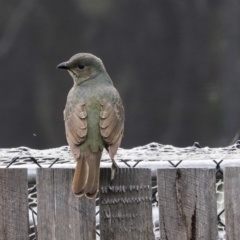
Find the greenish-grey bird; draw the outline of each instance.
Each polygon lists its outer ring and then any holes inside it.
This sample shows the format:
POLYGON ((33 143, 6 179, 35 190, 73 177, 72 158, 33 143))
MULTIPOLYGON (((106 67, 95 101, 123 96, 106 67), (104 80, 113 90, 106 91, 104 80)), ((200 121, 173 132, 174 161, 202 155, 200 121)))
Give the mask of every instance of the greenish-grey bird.
POLYGON ((72 77, 74 84, 68 95, 64 115, 66 137, 72 153, 77 163, 72 184, 72 190, 76 196, 80 196, 85 195, 89 198, 94 198, 98 192, 99 184, 100 161, 104 147, 108 152, 112 161, 112 170, 111 179, 113 179, 117 166, 114 157, 120 145, 123 136, 125 115, 121 99, 118 92, 115 88, 101 60, 92 54, 84 53, 80 53, 73 56, 66 62, 59 64, 56 68, 67 69, 72 77))

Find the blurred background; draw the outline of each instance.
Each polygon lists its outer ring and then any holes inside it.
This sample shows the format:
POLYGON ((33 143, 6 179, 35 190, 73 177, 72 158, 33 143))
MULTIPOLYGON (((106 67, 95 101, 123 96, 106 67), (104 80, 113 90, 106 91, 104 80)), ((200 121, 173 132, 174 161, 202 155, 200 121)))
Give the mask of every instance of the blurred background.
POLYGON ((60 1, 34 0, 3 0, 0 4, 0 82, 0 148, 23 146, 41 149, 66 145, 63 119, 63 115, 67 94, 72 85, 72 80, 67 71, 55 70, 58 64, 69 59, 74 53, 89 52, 101 58, 124 102, 126 115, 125 132, 122 147, 129 148, 154 142, 182 147, 191 145, 197 140, 202 146, 217 147, 229 145, 240 126, 240 1, 194 0, 141 1, 81 0, 60 1))

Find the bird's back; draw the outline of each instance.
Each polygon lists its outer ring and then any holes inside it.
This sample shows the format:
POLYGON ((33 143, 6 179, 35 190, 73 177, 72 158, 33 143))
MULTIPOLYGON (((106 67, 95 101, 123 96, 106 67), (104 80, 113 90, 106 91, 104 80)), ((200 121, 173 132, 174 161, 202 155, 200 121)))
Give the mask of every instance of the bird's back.
POLYGON ((87 113, 87 125, 88 130, 86 138, 84 142, 80 146, 80 152, 85 152, 89 146, 93 152, 96 152, 103 149, 105 144, 100 132, 100 114, 102 106, 101 105, 102 99, 113 105, 121 100, 119 95, 117 91, 113 86, 111 81, 101 81, 102 75, 78 86, 74 86, 70 91, 67 100, 67 105, 71 105, 73 109, 77 104, 85 104, 85 108, 87 113))

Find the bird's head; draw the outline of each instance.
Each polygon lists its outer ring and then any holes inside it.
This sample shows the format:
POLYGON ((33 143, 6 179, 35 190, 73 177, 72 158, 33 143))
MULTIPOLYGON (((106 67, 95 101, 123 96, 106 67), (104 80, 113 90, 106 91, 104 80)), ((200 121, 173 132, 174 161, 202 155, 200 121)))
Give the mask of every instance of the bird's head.
POLYGON ((67 62, 63 62, 56 67, 62 69, 67 69, 69 73, 72 77, 74 81, 74 84, 78 85, 79 84, 89 79, 96 77, 99 73, 104 72, 106 71, 101 59, 100 59, 93 55, 88 53, 78 53, 80 54, 76 54, 70 58, 67 62))

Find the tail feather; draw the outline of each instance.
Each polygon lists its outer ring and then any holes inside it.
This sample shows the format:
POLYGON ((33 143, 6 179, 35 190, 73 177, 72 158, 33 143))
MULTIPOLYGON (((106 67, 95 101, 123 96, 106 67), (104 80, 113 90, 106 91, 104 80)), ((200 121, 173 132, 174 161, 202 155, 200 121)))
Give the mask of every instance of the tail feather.
POLYGON ((84 194, 84 190, 85 186, 87 183, 89 172, 89 167, 86 161, 85 156, 80 156, 79 161, 78 159, 74 174, 72 185, 72 189, 75 195, 80 197, 81 196, 84 194))
POLYGON ((75 195, 79 197, 85 194, 86 194, 86 197, 90 198, 94 198, 96 195, 98 191, 99 184, 100 162, 102 151, 98 151, 100 152, 91 152, 88 154, 81 154, 77 162, 73 179, 72 185, 72 189, 75 195))
POLYGON ((98 191, 99 185, 100 164, 100 160, 101 158, 102 152, 98 152, 96 153, 92 153, 89 157, 88 161, 89 167, 89 174, 88 181, 85 188, 86 192, 86 197, 90 198, 94 198, 96 195, 98 191))

